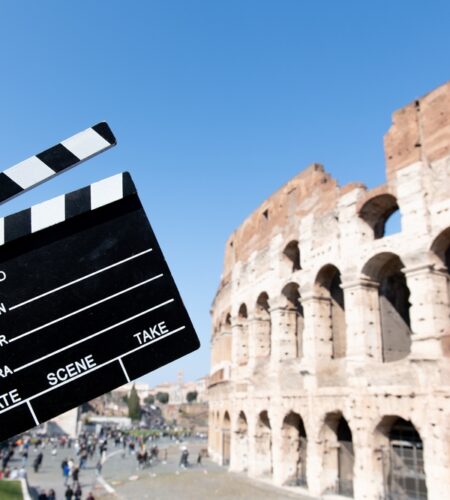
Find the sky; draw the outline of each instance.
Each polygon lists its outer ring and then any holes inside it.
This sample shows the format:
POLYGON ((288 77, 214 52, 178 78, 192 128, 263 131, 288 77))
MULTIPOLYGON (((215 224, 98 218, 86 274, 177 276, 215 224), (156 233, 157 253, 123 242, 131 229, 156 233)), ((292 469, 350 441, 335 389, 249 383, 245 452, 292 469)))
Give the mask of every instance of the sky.
POLYGON ((174 380, 181 369, 186 380, 196 379, 210 372, 210 306, 221 279, 225 239, 270 195, 312 162, 322 163, 341 185, 357 180, 372 188, 385 181, 383 137, 390 125, 392 112, 450 79, 450 2, 435 0, 358 1, 246 0, 79 0, 72 2, 56 0, 0 0, 0 162, 2 170, 100 121, 107 121, 118 139, 118 146, 1 206, 0 217, 123 171, 130 171, 143 204, 200 338, 202 349, 140 379, 153 385, 174 380))

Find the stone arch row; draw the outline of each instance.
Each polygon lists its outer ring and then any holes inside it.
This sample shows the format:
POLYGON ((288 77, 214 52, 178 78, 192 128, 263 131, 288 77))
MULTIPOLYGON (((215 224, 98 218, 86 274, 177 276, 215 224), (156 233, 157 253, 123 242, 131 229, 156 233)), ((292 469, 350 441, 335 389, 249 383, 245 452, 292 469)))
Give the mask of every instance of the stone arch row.
MULTIPOLYGON (((219 328, 223 332, 232 333, 240 337, 234 340, 228 339, 228 353, 230 362, 232 351, 234 360, 238 365, 246 365, 250 357, 262 358, 271 356, 273 349, 272 333, 273 311, 277 311, 276 323, 281 330, 281 345, 277 346, 278 360, 297 358, 302 357, 304 351, 303 332, 305 324, 305 299, 301 298, 299 282, 291 281, 283 287, 279 296, 275 298, 275 308, 266 290, 259 294, 253 307, 250 312, 246 303, 240 304, 234 326, 230 311, 226 313, 223 323, 219 328), (253 341, 254 349, 252 353, 250 335, 254 336, 253 341), (250 333, 250 319, 253 325, 250 333)), ((410 291, 402 260, 396 253, 385 251, 372 256, 361 268, 360 279, 363 285, 359 292, 366 294, 368 301, 374 302, 377 310, 376 316, 372 321, 378 328, 376 344, 380 346, 379 353, 375 357, 387 362, 397 360, 407 356, 410 352, 411 340, 410 291)), ((341 273, 334 264, 326 264, 320 268, 315 277, 312 297, 307 298, 313 306, 308 308, 315 320, 320 319, 320 328, 325 338, 330 338, 327 355, 331 358, 344 358, 347 353, 347 334, 344 291, 342 287, 341 273)), ((446 228, 435 240, 431 249, 436 260, 447 273, 450 268, 450 228, 446 228)), ((450 289, 447 285, 447 304, 450 297, 450 289)))
MULTIPOLYGON (((391 267, 396 267, 403 264, 399 256, 392 252, 382 252, 370 258, 368 262, 362 267, 360 274, 375 280, 380 280, 387 270, 383 267, 391 257, 397 257, 396 261, 391 263, 391 267)), ((450 268, 450 228, 446 228, 435 238, 430 248, 431 252, 438 258, 436 262, 441 264, 448 269, 450 268)), ((318 271, 314 282, 315 286, 315 291, 320 291, 321 288, 331 288, 337 284, 332 282, 340 279, 340 271, 334 264, 326 264, 318 271)), ((292 273, 301 269, 299 242, 296 240, 292 240, 284 247, 283 254, 292 267, 292 273)), ((299 284, 292 282, 285 285, 281 292, 281 296, 285 297, 287 301, 297 307, 299 284)), ((231 312, 229 311, 222 315, 219 322, 214 326, 214 331, 218 332, 224 327, 231 327, 232 319, 231 312)), ((268 293, 263 291, 258 297, 255 308, 261 310, 267 309, 268 293)), ((240 307, 238 314, 241 317, 247 317, 247 306, 244 302, 240 307)))
MULTIPOLYGON (((229 411, 225 409, 224 413, 215 413, 215 425, 222 435, 218 441, 222 465, 231 465, 232 471, 247 472, 252 476, 273 478, 276 484, 311 489, 311 493, 317 495, 331 493, 354 497, 355 451, 353 444, 353 434, 349 423, 341 411, 327 412, 321 421, 319 434, 311 437, 305 426, 302 416, 293 409, 285 413, 277 437, 273 436, 273 429, 267 409, 260 411, 257 416, 253 436, 250 436, 249 423, 244 409, 238 412, 233 428, 229 411)), ((372 470, 371 474, 378 483, 375 489, 396 498, 405 497, 427 499, 427 493, 422 438, 413 423, 397 415, 386 415, 381 418, 373 429, 373 444, 372 455, 376 470, 372 470)))

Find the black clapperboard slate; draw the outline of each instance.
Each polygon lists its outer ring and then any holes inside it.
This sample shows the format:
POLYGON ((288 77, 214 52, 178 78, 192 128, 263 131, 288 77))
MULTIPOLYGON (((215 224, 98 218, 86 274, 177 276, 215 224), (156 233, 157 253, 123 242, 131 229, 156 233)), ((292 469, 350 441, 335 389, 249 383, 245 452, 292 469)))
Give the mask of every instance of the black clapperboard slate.
MULTIPOLYGON (((0 441, 27 430, 85 402, 141 376, 197 349, 199 342, 169 269, 142 206, 130 175, 122 173, 40 204, 0 220, 0 441)), ((0 174, 0 199, 5 200, 59 172, 82 161, 115 144, 115 138, 104 122, 75 136, 74 147, 69 139, 55 147, 0 174), (62 161, 67 155, 60 145, 74 155, 70 161, 62 161), (24 174, 32 169, 38 164, 38 173, 24 174), (47 172, 35 158, 54 171, 47 172), (90 141, 93 131, 101 136, 90 141), (64 165, 58 170, 54 165, 64 165)))

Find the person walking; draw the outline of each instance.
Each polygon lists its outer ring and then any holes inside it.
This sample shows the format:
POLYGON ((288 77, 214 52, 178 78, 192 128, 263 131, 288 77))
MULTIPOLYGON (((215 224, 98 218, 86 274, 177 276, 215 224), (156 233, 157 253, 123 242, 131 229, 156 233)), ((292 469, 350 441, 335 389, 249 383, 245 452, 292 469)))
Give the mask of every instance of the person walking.
POLYGON ((78 482, 75 487, 74 496, 74 500, 82 500, 82 491, 80 483, 78 482))
POLYGON ((40 452, 39 453, 35 458, 33 462, 33 466, 34 472, 36 472, 37 473, 42 463, 43 458, 43 454, 44 453, 40 452))
POLYGON ((88 497, 87 495, 86 500, 95 500, 95 498, 92 493, 93 492, 89 492, 88 497))
POLYGON ((183 468, 187 468, 188 466, 188 461, 189 453, 186 447, 184 445, 182 448, 182 451, 180 459, 180 463, 179 465, 183 468))
POLYGON ((38 497, 38 500, 48 500, 48 497, 45 491, 46 490, 41 490, 41 491, 38 497))
POLYGON ((56 494, 54 489, 50 489, 48 492, 47 496, 47 500, 56 500, 56 494))
POLYGON ((65 499, 68 500, 72 500, 73 498, 74 491, 73 490, 69 485, 66 490, 65 493, 65 499))
POLYGON ((72 479, 74 484, 78 482, 79 478, 79 468, 75 466, 72 472, 72 479))

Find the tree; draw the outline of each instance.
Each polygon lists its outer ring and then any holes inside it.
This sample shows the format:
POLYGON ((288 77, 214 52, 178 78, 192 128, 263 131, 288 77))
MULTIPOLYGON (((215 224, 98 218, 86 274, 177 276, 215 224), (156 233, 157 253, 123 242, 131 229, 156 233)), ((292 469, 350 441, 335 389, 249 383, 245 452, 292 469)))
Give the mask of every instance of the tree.
POLYGON ((156 398, 161 404, 165 404, 168 403, 169 399, 169 394, 166 392, 159 392, 156 394, 156 398))
POLYGON ((197 400, 198 394, 198 392, 196 391, 191 391, 187 393, 186 398, 187 402, 190 403, 197 400))
POLYGON ((148 405, 153 405, 155 401, 155 396, 153 395, 148 395, 144 400, 144 402, 148 405))
POLYGON ((140 403, 138 395, 136 390, 134 384, 133 385, 128 398, 128 416, 133 420, 139 420, 141 415, 140 403))

